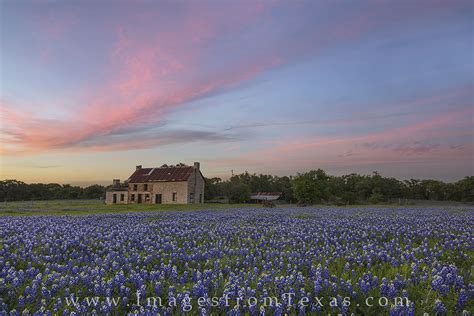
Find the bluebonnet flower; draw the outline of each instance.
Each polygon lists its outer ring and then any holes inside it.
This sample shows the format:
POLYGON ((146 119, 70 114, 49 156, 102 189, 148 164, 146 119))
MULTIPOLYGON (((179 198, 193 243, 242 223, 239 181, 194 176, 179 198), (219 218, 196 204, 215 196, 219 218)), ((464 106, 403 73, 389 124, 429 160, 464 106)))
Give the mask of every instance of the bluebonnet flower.
POLYGON ((466 305, 468 301, 468 296, 467 292, 463 289, 462 289, 459 294, 456 305, 456 309, 459 311, 463 309, 466 305))
POLYGON ((439 316, 448 314, 447 313, 447 310, 445 306, 444 305, 441 300, 436 300, 435 303, 434 311, 435 315, 439 316))
MULTIPOLYGON (((131 311, 137 289, 145 297, 155 296, 183 299, 187 294, 193 297, 229 294, 234 301, 237 297, 278 297, 291 291, 298 297, 307 296, 348 295, 356 301, 373 292, 377 296, 408 296, 412 285, 434 290, 444 300, 456 301, 456 311, 467 309, 465 301, 473 292, 473 286, 463 279, 465 268, 456 266, 449 256, 466 261, 472 239, 467 223, 474 223, 472 209, 459 216, 439 209, 423 210, 423 217, 417 208, 394 209, 280 209, 276 211, 254 210, 236 210, 232 212, 203 211, 198 213, 160 213, 160 221, 154 221, 155 213, 58 217, 0 217, 0 229, 5 247, 0 250, 0 286, 8 287, 8 294, 14 306, 3 305, 5 310, 35 310, 43 303, 45 312, 63 314, 67 308, 56 301, 56 296, 68 297, 73 294, 81 298, 95 293, 108 296, 121 295, 122 310, 131 311), (312 215, 304 220, 293 217, 303 211, 312 215), (383 274, 389 264, 397 264, 389 268, 396 276, 383 274)), ((225 300, 220 298, 218 306, 201 308, 200 313, 247 313, 248 309, 234 310, 225 306, 225 300)), ((294 306, 291 313, 311 313, 329 311, 328 306, 322 308, 313 302, 306 308, 294 306)), ((68 308, 78 313, 92 313, 93 308, 81 301, 81 306, 68 308)), ((288 312, 284 302, 278 307, 266 309, 267 314, 288 312)), ((411 307, 394 308, 389 312, 411 315, 411 307)), ((143 314, 157 312, 152 308, 135 306, 133 310, 143 314)), ((111 312, 109 307, 102 305, 96 308, 96 314, 111 312)), ((158 311, 164 315, 180 311, 164 307, 158 311)), ((347 311, 341 306, 337 312, 348 313, 354 312, 354 303, 347 311)))

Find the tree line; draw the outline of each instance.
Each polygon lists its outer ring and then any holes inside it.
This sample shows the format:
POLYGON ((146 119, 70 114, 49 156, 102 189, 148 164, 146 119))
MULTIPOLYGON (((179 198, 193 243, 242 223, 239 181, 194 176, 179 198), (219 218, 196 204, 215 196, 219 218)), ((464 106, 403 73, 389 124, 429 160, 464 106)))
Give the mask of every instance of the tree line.
MULTIPOLYGON (((299 173, 295 176, 276 176, 260 174, 251 174, 247 172, 233 176, 225 181, 219 178, 206 178, 205 185, 205 200, 210 201, 225 200, 234 203, 244 203, 250 201, 251 192, 282 192, 281 200, 291 203, 310 204, 323 203, 341 205, 389 202, 394 199, 405 199, 474 202, 474 176, 469 176, 452 184, 436 180, 424 180, 412 179, 402 181, 394 178, 384 177, 376 172, 370 175, 360 175, 355 173, 341 176, 330 176, 324 170, 318 169, 303 173, 299 173)), ((17 180, 2 180, 0 184, 0 201, 44 200, 63 199, 97 199, 104 198, 107 187, 95 184, 87 187, 72 186, 68 184, 63 185, 55 183, 44 184, 40 183, 27 184, 17 180)))
POLYGON ((436 180, 424 180, 412 179, 402 181, 394 178, 381 176, 378 172, 368 175, 360 175, 355 173, 341 176, 330 176, 324 170, 318 169, 288 177, 281 177, 269 175, 244 173, 232 176, 229 180, 223 181, 219 178, 206 179, 205 195, 207 200, 217 200, 223 197, 234 203, 249 202, 251 192, 282 192, 282 199, 291 203, 309 204, 324 203, 340 205, 389 202, 394 199, 405 199, 474 202, 474 176, 469 176, 454 183, 447 183, 436 180))
POLYGON ((4 180, 0 182, 0 201, 15 201, 38 200, 72 199, 95 199, 104 198, 106 187, 97 184, 86 187, 73 186, 68 184, 63 185, 55 183, 47 183, 49 184, 37 183, 29 184, 16 180, 4 180))

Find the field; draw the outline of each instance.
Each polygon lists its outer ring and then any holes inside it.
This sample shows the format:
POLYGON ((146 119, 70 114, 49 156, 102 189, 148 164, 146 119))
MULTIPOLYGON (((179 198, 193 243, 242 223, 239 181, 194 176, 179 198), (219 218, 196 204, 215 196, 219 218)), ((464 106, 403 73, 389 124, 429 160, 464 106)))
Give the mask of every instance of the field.
POLYGON ((473 300, 474 208, 397 208, 393 207, 311 208, 283 207, 269 210, 254 206, 243 208, 203 205, 197 209, 163 206, 160 210, 124 206, 119 209, 96 205, 95 214, 85 215, 92 206, 86 203, 65 208, 63 204, 25 204, 4 205, 0 219, 0 293, 4 300, 1 310, 14 315, 23 313, 82 314, 89 312, 98 314, 134 312, 167 315, 185 312, 192 315, 249 314, 323 314, 354 313, 358 315, 422 315, 467 314, 474 309, 473 300), (56 216, 59 214, 72 214, 78 216, 56 216))
MULTIPOLYGON (((242 208, 243 204, 216 204, 218 203, 206 204, 178 205, 152 204, 124 204, 106 205, 104 201, 96 200, 53 200, 49 201, 32 201, 10 202, 0 202, 0 216, 20 216, 43 215, 79 215, 102 214, 110 213, 111 214, 152 211, 183 211, 206 210, 210 209, 214 210, 234 208, 242 208)), ((253 204, 244 204, 245 208, 257 207, 259 205, 253 204)))

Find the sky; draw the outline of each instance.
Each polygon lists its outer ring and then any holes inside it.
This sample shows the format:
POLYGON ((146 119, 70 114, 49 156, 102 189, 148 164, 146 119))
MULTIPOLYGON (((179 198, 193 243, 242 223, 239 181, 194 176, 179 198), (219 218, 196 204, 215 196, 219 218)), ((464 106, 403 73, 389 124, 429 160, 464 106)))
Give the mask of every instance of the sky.
POLYGON ((28 183, 51 182, 85 185, 94 183, 107 184, 114 178, 127 179, 138 164, 148 167, 200 161, 204 176, 228 178, 232 171, 284 175, 320 168, 334 175, 379 172, 383 175, 401 179, 426 178, 455 181, 474 174, 474 89, 473 29, 474 5, 472 1, 386 1, 380 0, 336 1, 205 1, 80 1, 1 0, 0 5, 0 179, 18 179, 28 183))

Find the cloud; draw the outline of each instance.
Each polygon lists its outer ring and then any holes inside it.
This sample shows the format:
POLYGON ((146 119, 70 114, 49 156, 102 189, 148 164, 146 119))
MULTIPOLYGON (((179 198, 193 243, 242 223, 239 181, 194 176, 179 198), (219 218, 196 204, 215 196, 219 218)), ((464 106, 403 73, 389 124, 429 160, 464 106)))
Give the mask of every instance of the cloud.
MULTIPOLYGON (((219 36, 228 36, 254 20, 265 10, 265 5, 245 6, 229 6, 223 6, 224 11, 216 10, 208 10, 199 6, 193 9, 185 7, 179 17, 165 28, 154 22, 164 14, 158 11, 137 15, 131 14, 117 27, 116 40, 110 51, 110 67, 108 79, 102 85, 89 92, 84 101, 72 110, 71 119, 44 118, 30 113, 16 112, 14 103, 2 102, 4 119, 8 124, 2 127, 3 141, 7 143, 8 153, 33 153, 70 148, 79 146, 85 149, 99 142, 103 150, 126 147, 112 143, 118 134, 133 134, 138 130, 159 126, 165 122, 168 114, 192 101, 223 93, 275 66, 279 60, 268 56, 247 61, 243 64, 237 62, 215 70, 209 71, 202 67, 203 58, 207 59, 205 50, 219 36), (108 137, 110 145, 106 145, 108 137)), ((177 132, 176 138, 168 135, 164 139, 142 141, 140 147, 160 145, 174 141, 181 142, 183 136, 201 135, 202 140, 219 138, 216 134, 203 131, 192 131, 191 133, 177 132)), ((46 27, 46 34, 61 36, 57 22, 46 27)), ((220 139, 228 139, 223 134, 220 139)))
MULTIPOLYGON (((408 11, 395 5, 374 4, 371 10, 364 10, 365 4, 358 10, 347 10, 342 15, 337 5, 329 4, 331 14, 328 19, 320 9, 320 4, 309 2, 307 11, 299 5, 275 2, 266 2, 243 5, 236 3, 176 3, 160 8, 119 12, 114 9, 105 25, 114 32, 107 52, 109 59, 103 69, 97 70, 105 79, 75 100, 75 105, 65 118, 17 110, 17 101, 2 101, 2 154, 22 154, 61 150, 123 150, 135 148, 145 148, 188 141, 225 141, 237 139, 228 132, 233 130, 257 127, 314 124, 340 125, 363 124, 378 116, 330 121, 317 121, 305 120, 292 122, 254 123, 231 126, 220 132, 201 130, 170 130, 152 135, 150 131, 166 123, 168 115, 194 101, 204 99, 234 90, 274 68, 297 63, 306 58, 314 58, 325 51, 369 36, 376 30, 398 20, 408 11), (140 133, 147 135, 138 140, 140 133)), ((86 27, 79 13, 60 12, 47 18, 44 27, 38 29, 47 49, 52 42, 60 41, 71 27, 86 27)), ((347 139, 322 139, 314 143, 295 143, 286 150, 347 143, 347 139)), ((421 14, 430 14, 446 10, 430 4, 421 14)), ((104 39, 110 40, 111 33, 103 32, 104 39)), ((87 51, 96 49, 92 46, 82 48, 87 51)), ((20 107, 33 109, 33 104, 20 107)), ((403 134, 416 132, 396 131, 403 134)))
POLYGON ((472 140, 474 136, 472 110, 470 106, 446 113, 441 113, 422 118, 416 122, 400 127, 390 128, 361 135, 346 135, 334 137, 317 136, 276 139, 266 144, 265 148, 246 152, 240 156, 229 157, 210 162, 222 167, 255 166, 265 167, 269 173, 272 169, 295 171, 289 170, 290 166, 297 166, 299 170, 321 167, 325 168, 385 165, 394 166, 424 164, 442 164, 449 165, 455 163, 459 165, 472 166, 474 147, 472 140), (468 139, 462 142, 462 138, 468 139), (456 142, 452 142, 453 137, 456 142))
POLYGON ((0 126, 2 141, 5 145, 3 155, 18 155, 33 154, 43 152, 45 148, 52 150, 61 151, 65 149, 76 152, 116 151, 120 150, 141 149, 172 144, 178 144, 196 142, 233 142, 241 139, 238 134, 229 132, 219 133, 213 131, 184 129, 178 129, 168 126, 166 121, 141 125, 125 125, 114 128, 109 131, 103 130, 99 133, 95 130, 94 134, 89 134, 90 130, 83 130, 66 125, 69 123, 60 120, 38 119, 33 120, 14 113, 15 123, 23 124, 21 129, 10 129, 0 126), (31 143, 31 147, 13 147, 17 144, 23 145, 31 143), (63 135, 59 134, 64 131, 63 135))
POLYGON ((300 121, 278 122, 258 122, 234 125, 229 126, 224 128, 225 131, 228 131, 238 129, 251 129, 255 128, 278 127, 306 125, 340 126, 348 126, 361 125, 373 122, 375 120, 384 120, 388 119, 395 118, 417 114, 425 113, 425 111, 412 111, 410 112, 394 113, 382 114, 378 115, 374 114, 369 114, 362 117, 354 117, 343 119, 321 120, 306 120, 300 121))
POLYGON ((79 142, 73 145, 73 150, 106 151, 112 151, 136 149, 143 149, 157 146, 161 146, 175 144, 182 144, 196 142, 219 143, 223 142, 227 143, 236 141, 240 139, 238 135, 222 134, 210 131, 188 130, 183 129, 179 130, 166 128, 152 129, 126 134, 120 134, 113 137, 103 137, 79 142))
MULTIPOLYGON (((415 143, 396 146, 393 151, 400 153, 400 155, 405 156, 421 155, 422 156, 432 152, 439 148, 440 148, 440 144, 426 144, 418 142, 413 142, 415 143)), ((452 148, 451 146, 448 148, 452 148)))
POLYGON ((49 169, 58 168, 61 166, 55 165, 29 165, 25 166, 26 168, 41 169, 49 169))

